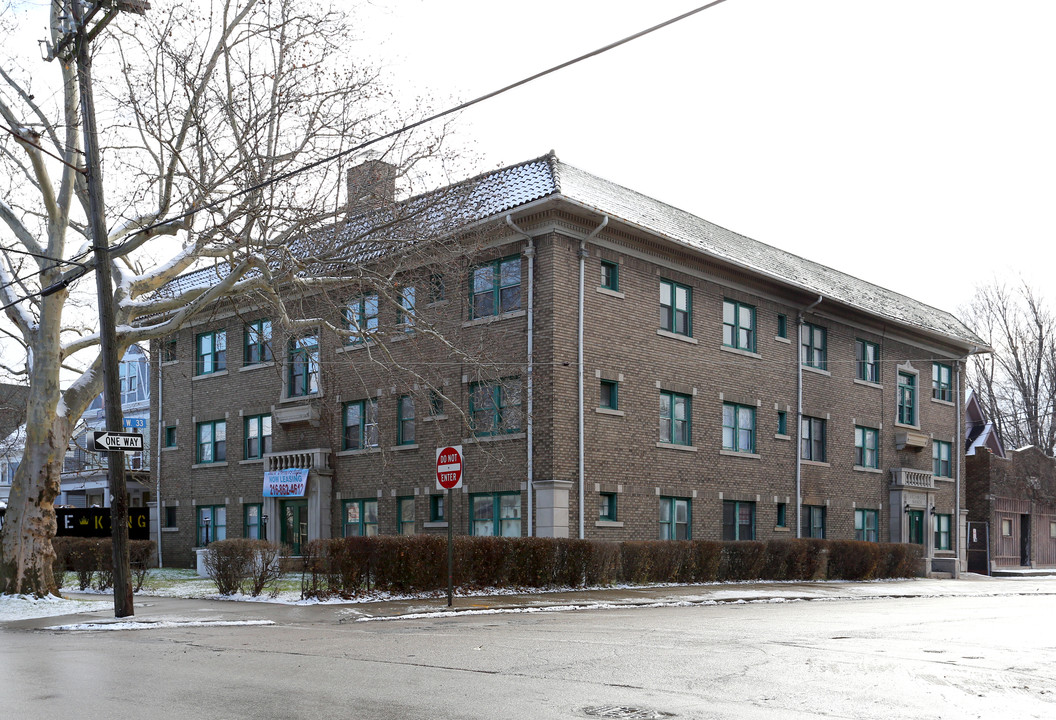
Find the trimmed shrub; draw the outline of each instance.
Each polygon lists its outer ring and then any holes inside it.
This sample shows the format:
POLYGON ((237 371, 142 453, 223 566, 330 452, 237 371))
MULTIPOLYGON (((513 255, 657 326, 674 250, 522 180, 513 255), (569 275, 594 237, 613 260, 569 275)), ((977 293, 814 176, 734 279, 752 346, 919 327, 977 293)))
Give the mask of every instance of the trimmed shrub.
POLYGON ((877 543, 861 541, 836 540, 830 542, 828 546, 828 578, 832 579, 853 580, 864 580, 876 578, 886 560, 887 551, 877 543))
POLYGON ((270 586, 277 593, 274 583, 283 574, 279 560, 281 548, 277 545, 264 540, 238 538, 215 541, 208 546, 203 559, 207 573, 217 586, 218 592, 222 595, 247 594, 257 597, 270 586))
POLYGON ((886 551, 886 560, 883 571, 880 577, 889 578, 906 578, 919 576, 923 554, 922 546, 914 544, 889 543, 879 545, 886 551))
POLYGON ((719 572, 719 580, 744 580, 759 579, 763 577, 763 571, 766 564, 766 543, 758 541, 723 542, 719 572))

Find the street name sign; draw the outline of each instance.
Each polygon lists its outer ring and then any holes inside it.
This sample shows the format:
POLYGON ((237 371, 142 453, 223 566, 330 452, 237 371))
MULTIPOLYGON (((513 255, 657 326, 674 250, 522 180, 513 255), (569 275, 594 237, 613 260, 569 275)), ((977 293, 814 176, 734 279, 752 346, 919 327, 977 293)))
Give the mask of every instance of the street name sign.
POLYGON ((147 428, 147 419, 143 418, 123 417, 123 427, 128 428, 147 428))
POLYGON ((462 487, 462 472, 463 468, 462 445, 445 447, 436 449, 437 488, 452 490, 462 487))
POLYGON ((94 431, 92 450, 97 452, 114 451, 142 451, 144 447, 142 434, 105 431, 94 431))

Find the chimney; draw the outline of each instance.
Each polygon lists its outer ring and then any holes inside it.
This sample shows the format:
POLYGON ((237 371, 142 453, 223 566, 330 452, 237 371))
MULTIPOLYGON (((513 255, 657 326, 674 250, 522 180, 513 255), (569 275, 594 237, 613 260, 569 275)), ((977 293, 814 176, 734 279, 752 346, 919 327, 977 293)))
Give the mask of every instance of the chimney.
POLYGON ((350 168, 347 173, 348 198, 348 211, 352 213, 374 207, 390 204, 394 201, 397 170, 395 166, 381 160, 372 159, 350 168))

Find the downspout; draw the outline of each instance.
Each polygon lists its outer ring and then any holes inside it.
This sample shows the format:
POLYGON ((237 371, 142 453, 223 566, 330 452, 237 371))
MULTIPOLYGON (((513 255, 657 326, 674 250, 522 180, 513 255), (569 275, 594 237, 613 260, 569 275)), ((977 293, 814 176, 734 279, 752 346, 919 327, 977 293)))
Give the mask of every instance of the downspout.
MULTIPOLYGON (((965 435, 962 416, 961 384, 962 380, 962 362, 977 351, 979 347, 973 347, 963 360, 959 359, 956 363, 956 370, 957 374, 955 390, 956 420, 957 435, 956 442, 955 504, 953 542, 957 560, 955 562, 953 575, 955 579, 959 578, 960 566, 962 555, 962 545, 960 533, 961 523, 962 460, 966 449, 964 445, 965 435)), ((967 527, 965 531, 967 536, 967 527)))
POLYGON ((162 363, 159 351, 158 364, 158 427, 155 440, 156 446, 156 494, 157 536, 158 567, 163 568, 162 551, 162 539, 161 464, 163 437, 162 396, 162 363))
POLYGON ((534 239, 514 223, 508 214, 505 219, 507 226, 527 239, 527 246, 523 253, 528 261, 528 286, 526 315, 527 319, 527 367, 526 394, 527 412, 526 433, 527 491, 528 495, 527 508, 527 536, 532 537, 534 533, 533 523, 534 519, 533 503, 534 467, 534 396, 533 392, 534 384, 534 264, 535 253, 534 239))
POLYGON ((796 457, 796 538, 802 538, 802 430, 803 406, 803 360, 801 356, 803 340, 802 336, 803 330, 803 317, 805 313, 822 302, 824 296, 820 295, 817 300, 797 312, 797 324, 798 334, 797 345, 795 350, 797 367, 797 400, 796 457))
POLYGON ((600 224, 580 242, 579 259, 579 295, 577 341, 578 395, 578 518, 579 539, 585 539, 585 459, 584 374, 584 320, 585 260, 587 256, 586 244, 600 233, 608 224, 609 216, 605 214, 600 224))

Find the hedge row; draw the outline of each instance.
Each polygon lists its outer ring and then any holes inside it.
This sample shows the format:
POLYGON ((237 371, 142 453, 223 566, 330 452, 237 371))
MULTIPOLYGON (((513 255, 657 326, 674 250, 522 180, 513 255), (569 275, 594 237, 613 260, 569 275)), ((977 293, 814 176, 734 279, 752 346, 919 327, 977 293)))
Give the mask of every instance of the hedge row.
MULTIPOLYGON (((56 555, 53 564, 53 569, 56 579, 61 579, 64 572, 71 571, 77 574, 79 589, 84 590, 90 587, 100 590, 107 590, 113 586, 113 558, 112 541, 108 538, 92 538, 58 537, 51 540, 56 555)), ((134 593, 141 589, 149 567, 153 566, 156 555, 156 545, 154 541, 140 540, 129 540, 131 578, 134 593)))
MULTIPOLYGON (((622 543, 548 538, 493 538, 460 536, 455 538, 453 582, 457 587, 467 590, 495 587, 572 587, 671 582, 684 583, 742 580, 872 579, 915 576, 920 566, 921 548, 915 545, 815 540, 773 540, 766 542, 652 541, 622 543)), ((323 598, 334 597, 351 598, 364 591, 431 592, 447 588, 447 545, 444 536, 421 536, 383 536, 317 540, 306 545, 302 592, 305 597, 323 598)))

